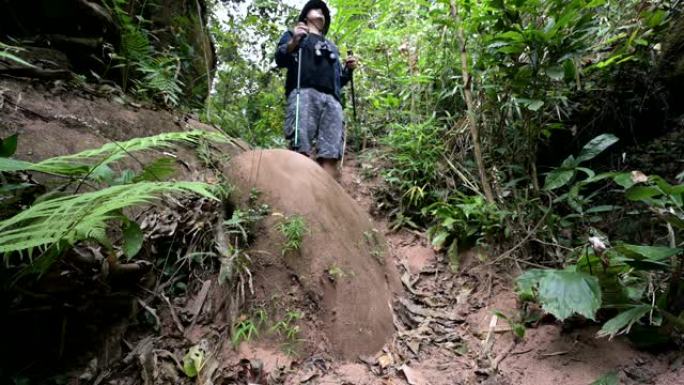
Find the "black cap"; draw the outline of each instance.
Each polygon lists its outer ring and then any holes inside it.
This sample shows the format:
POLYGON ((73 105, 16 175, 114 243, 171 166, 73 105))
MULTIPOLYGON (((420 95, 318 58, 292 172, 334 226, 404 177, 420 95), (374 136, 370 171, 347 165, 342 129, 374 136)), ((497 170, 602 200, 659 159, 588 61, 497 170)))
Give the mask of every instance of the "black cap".
POLYGON ((330 10, 324 1, 318 0, 310 0, 303 8, 298 19, 299 22, 305 22, 307 16, 310 10, 315 9, 321 9, 325 19, 325 25, 322 32, 325 36, 329 29, 331 22, 330 10))

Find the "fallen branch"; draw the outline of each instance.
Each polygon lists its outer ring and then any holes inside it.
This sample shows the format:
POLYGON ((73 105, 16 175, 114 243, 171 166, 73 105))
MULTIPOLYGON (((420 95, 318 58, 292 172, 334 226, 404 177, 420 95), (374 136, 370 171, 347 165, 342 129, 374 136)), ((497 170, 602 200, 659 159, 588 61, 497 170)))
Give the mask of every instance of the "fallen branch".
POLYGON ((181 334, 184 334, 185 332, 181 322, 176 313, 173 306, 170 301, 168 297, 166 297, 162 292, 160 295, 161 299, 162 298, 169 308, 172 318, 177 328, 181 334))
POLYGON ((492 368, 495 372, 500 364, 505 358, 509 356, 512 351, 517 344, 517 343, 514 339, 507 347, 507 348, 492 361, 492 368))

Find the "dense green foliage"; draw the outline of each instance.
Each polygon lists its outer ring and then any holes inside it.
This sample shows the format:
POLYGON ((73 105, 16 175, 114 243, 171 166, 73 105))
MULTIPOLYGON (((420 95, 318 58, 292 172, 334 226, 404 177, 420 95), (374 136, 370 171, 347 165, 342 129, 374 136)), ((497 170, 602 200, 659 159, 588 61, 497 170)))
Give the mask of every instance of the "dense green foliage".
MULTIPOLYGON (((111 61, 104 76, 116 76, 124 91, 131 91, 140 98, 152 100, 168 107, 203 108, 210 88, 210 80, 214 66, 209 37, 205 32, 203 17, 196 12, 195 2, 189 2, 189 13, 173 15, 171 20, 163 20, 168 11, 161 8, 170 6, 158 0, 106 0, 104 3, 112 14, 120 28, 120 47, 110 47, 115 51, 110 53, 111 61)), ((182 9, 186 1, 180 1, 173 5, 173 9, 182 9)))
MULTIPOLYGON (((607 323, 599 335, 612 336, 637 327, 682 325, 682 305, 673 299, 681 294, 682 250, 682 198, 676 175, 649 176, 651 169, 625 169, 631 143, 641 140, 652 127, 636 126, 647 114, 668 115, 661 105, 653 110, 651 100, 661 100, 667 85, 657 82, 656 70, 671 21, 677 15, 674 1, 555 0, 490 0, 475 2, 460 0, 331 0, 335 12, 329 36, 344 53, 351 48, 363 64, 356 74, 358 121, 348 121, 348 149, 359 152, 365 167, 379 169, 384 188, 377 196, 393 218, 393 227, 425 228, 435 248, 445 251, 457 269, 460 250, 476 246, 484 261, 500 263, 519 262, 558 268, 531 271, 520 277, 521 293, 528 300, 538 299, 546 310, 562 320, 576 314, 607 323)), ((254 1, 244 18, 230 11, 229 21, 214 26, 222 63, 208 119, 253 144, 268 147, 281 145, 283 113, 282 76, 272 70, 272 56, 279 33, 291 24, 296 11, 275 1, 254 1)), ((677 123, 664 117, 657 120, 673 127, 677 123)))

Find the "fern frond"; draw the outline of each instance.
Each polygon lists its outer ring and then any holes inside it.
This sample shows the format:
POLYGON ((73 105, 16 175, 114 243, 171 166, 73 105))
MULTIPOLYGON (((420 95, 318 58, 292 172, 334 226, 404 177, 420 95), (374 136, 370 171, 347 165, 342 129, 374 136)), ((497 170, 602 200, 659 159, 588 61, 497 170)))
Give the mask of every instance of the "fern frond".
POLYGON ((139 28, 129 20, 129 24, 124 27, 122 31, 121 50, 121 54, 127 59, 133 61, 143 61, 149 58, 149 56, 154 52, 148 36, 145 31, 139 28))
POLYGON ((0 42, 0 60, 6 60, 18 63, 28 67, 35 67, 34 65, 28 62, 12 53, 13 52, 15 53, 20 52, 25 50, 20 47, 11 46, 0 42))
POLYGON ((56 242, 65 241, 71 245, 80 239, 93 238, 105 228, 107 221, 118 218, 120 210, 129 207, 149 204, 155 202, 163 194, 171 193, 178 194, 196 194, 216 200, 219 187, 199 182, 142 182, 130 185, 116 186, 97 191, 53 199, 39 203, 0 223, 0 254, 25 251, 38 247, 48 247, 56 242))
POLYGON ((0 172, 35 171, 50 174, 66 176, 84 176, 93 173, 99 167, 104 167, 123 158, 132 153, 155 148, 170 148, 174 143, 187 142, 196 144, 202 139, 223 143, 232 143, 232 138, 217 132, 211 132, 200 130, 185 132, 169 132, 149 137, 137 138, 123 142, 109 143, 97 149, 87 150, 80 153, 51 158, 35 163, 6 158, 0 158, 0 172))
POLYGON ((135 82, 137 86, 137 91, 143 94, 149 94, 153 97, 161 98, 166 105, 172 107, 179 103, 179 97, 182 93, 183 82, 178 77, 180 62, 177 57, 160 57, 155 58, 150 61, 140 61, 137 66, 138 71, 144 75, 142 79, 135 82))

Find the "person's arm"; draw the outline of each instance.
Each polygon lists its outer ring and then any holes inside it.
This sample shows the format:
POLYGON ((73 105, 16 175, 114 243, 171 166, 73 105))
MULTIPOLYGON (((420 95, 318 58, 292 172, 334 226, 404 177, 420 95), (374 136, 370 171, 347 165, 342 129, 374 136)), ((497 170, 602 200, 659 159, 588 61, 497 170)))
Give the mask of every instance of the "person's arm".
POLYGON ((340 78, 341 82, 341 87, 343 87, 351 80, 352 76, 352 70, 351 70, 346 66, 342 66, 340 63, 341 69, 341 74, 340 78))
POLYGON ((285 68, 292 64, 294 60, 292 53, 298 48, 301 41, 308 33, 309 29, 305 23, 300 22, 295 27, 293 32, 288 31, 283 34, 278 44, 278 47, 276 53, 276 63, 278 67, 285 68))
POLYGON ((290 43, 293 41, 293 33, 287 30, 281 37, 278 43, 275 58, 276 63, 279 68, 286 68, 293 63, 294 59, 289 48, 290 43))
POLYGON ((353 74, 353 70, 357 67, 358 63, 358 59, 353 56, 349 56, 345 61, 344 66, 341 66, 341 86, 344 87, 352 78, 353 74))

